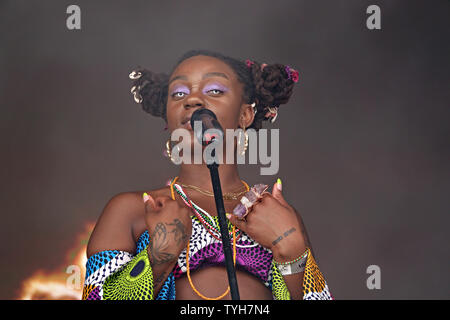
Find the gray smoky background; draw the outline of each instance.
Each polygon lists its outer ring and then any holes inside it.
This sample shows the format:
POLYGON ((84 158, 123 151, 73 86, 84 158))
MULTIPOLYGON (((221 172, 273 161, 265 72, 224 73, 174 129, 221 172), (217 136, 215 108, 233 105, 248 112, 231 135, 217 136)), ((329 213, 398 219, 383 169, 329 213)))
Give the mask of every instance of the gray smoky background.
POLYGON ((128 74, 139 65, 157 72, 168 72, 183 53, 192 49, 210 49, 244 60, 287 64, 299 71, 300 79, 288 104, 281 106, 277 121, 264 128, 280 128, 280 170, 276 176, 261 176, 257 165, 244 165, 239 172, 249 184, 266 183, 272 185, 280 176, 286 200, 300 212, 307 227, 317 260, 335 299, 449 299, 450 268, 449 253, 449 111, 450 1, 364 1, 178 1, 2 1, 0 8, 1 204, 1 299, 16 299, 24 280, 38 270, 54 270, 60 266, 86 222, 95 222, 108 200, 117 193, 158 188, 177 173, 177 168, 161 155, 168 137, 163 120, 149 115, 133 100, 128 74), (67 6, 77 4, 81 10, 81 31, 66 28, 67 6), (374 3, 381 8, 381 30, 368 30, 366 8, 374 3), (381 289, 369 290, 366 284, 369 265, 378 265, 381 271, 381 289))

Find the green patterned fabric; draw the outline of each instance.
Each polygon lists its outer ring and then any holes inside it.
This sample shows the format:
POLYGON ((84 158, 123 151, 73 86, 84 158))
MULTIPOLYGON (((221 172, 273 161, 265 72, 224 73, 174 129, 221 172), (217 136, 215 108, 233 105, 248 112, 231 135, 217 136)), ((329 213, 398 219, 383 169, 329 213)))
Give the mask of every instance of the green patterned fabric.
POLYGON ((109 276, 105 281, 103 288, 103 300, 153 300, 153 276, 148 255, 147 249, 144 249, 131 261, 122 269, 109 276))
POLYGON ((277 267, 272 260, 271 270, 272 268, 272 293, 276 301, 277 300, 289 300, 291 299, 290 294, 287 287, 283 277, 277 267))

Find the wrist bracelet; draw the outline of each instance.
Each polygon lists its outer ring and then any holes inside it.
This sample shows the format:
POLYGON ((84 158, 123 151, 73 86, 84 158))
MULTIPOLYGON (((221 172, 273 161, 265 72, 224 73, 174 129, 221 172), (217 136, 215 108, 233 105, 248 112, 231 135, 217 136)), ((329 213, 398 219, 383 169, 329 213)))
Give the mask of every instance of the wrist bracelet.
POLYGON ((308 247, 305 252, 299 257, 292 261, 279 263, 274 260, 274 262, 281 274, 282 275, 289 275, 299 273, 304 271, 305 270, 306 262, 309 251, 308 247))
POLYGON ((274 263, 277 265, 287 265, 292 264, 307 256, 308 254, 309 249, 307 247, 305 251, 302 255, 295 259, 291 261, 285 262, 278 262, 274 260, 274 263))

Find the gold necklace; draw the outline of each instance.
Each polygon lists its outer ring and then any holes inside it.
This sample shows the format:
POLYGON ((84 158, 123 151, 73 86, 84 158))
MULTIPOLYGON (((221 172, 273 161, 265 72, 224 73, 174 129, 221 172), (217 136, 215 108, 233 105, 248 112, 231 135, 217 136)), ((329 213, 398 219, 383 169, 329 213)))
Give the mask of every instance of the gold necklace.
MULTIPOLYGON (((239 200, 242 195, 246 193, 249 189, 248 185, 243 181, 241 179, 241 181, 244 185, 246 189, 246 190, 239 192, 232 192, 224 193, 223 195, 223 199, 226 200, 239 200)), ((202 189, 196 186, 190 185, 180 184, 182 187, 192 189, 197 191, 202 194, 207 196, 214 197, 214 193, 207 190, 202 189)))
MULTIPOLYGON (((190 244, 190 239, 187 244, 186 253, 186 259, 187 277, 190 285, 194 292, 199 296, 205 300, 219 300, 226 296, 229 292, 230 291, 230 287, 228 286, 226 291, 221 295, 217 297, 212 298, 204 296, 202 293, 200 293, 194 285, 192 280, 190 276, 190 266, 189 262, 190 244)), ((235 267, 236 265, 236 232, 236 228, 233 224, 232 230, 233 234, 233 261, 235 267)), ((175 200, 175 195, 173 186, 179 177, 177 175, 172 181, 170 185, 171 195, 173 200, 175 200)), ((241 180, 244 185, 245 185, 247 190, 245 192, 249 191, 249 187, 247 183, 241 180)))

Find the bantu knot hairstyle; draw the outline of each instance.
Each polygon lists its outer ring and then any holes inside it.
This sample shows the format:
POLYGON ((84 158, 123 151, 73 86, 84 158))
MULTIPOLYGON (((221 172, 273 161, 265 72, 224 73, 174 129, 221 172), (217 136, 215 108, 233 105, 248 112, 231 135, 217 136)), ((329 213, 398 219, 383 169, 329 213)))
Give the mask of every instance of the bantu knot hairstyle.
POLYGON ((256 112, 254 122, 247 128, 261 129, 263 121, 272 120, 276 117, 279 106, 288 102, 293 90, 294 85, 298 80, 298 72, 286 65, 280 64, 262 64, 258 62, 249 60, 243 61, 239 60, 214 52, 207 50, 193 50, 187 52, 181 57, 173 68, 169 75, 162 73, 158 74, 143 68, 139 67, 130 74, 130 78, 134 80, 131 90, 137 103, 141 104, 143 109, 154 116, 161 117, 167 122, 166 109, 168 94, 168 81, 170 76, 179 64, 191 57, 202 55, 216 58, 221 60, 232 68, 236 74, 238 79, 243 84, 244 101, 249 104, 255 103, 256 112))
POLYGON ((138 68, 137 70, 132 72, 129 77, 134 80, 133 87, 130 89, 134 96, 134 100, 142 105, 143 109, 154 116, 166 119, 166 109, 165 105, 167 100, 167 92, 169 76, 163 73, 157 74, 142 68, 138 68))

